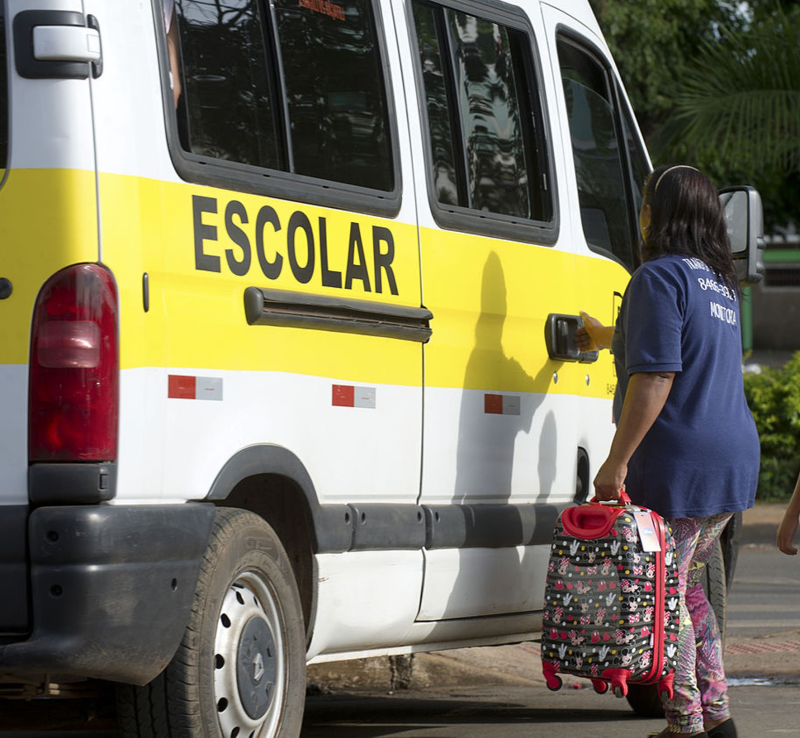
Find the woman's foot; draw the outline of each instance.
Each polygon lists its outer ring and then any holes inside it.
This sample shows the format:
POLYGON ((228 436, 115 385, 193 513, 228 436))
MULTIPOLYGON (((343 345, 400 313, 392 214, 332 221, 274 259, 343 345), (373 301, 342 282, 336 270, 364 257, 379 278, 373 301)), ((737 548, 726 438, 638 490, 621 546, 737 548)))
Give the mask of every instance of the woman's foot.
POLYGON ((709 738, 737 738, 737 733, 733 718, 727 718, 721 721, 710 721, 705 725, 709 738))

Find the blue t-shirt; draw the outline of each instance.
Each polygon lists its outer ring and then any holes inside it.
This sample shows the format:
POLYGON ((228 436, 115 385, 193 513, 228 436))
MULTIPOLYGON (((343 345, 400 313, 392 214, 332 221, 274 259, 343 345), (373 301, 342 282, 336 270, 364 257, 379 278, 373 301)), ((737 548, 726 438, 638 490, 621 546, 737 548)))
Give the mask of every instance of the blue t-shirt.
POLYGON ((626 488, 633 502, 654 510, 664 517, 703 517, 723 512, 735 512, 753 507, 759 469, 760 447, 755 424, 744 395, 741 361, 740 315, 737 298, 702 260, 670 254, 644 264, 634 273, 623 299, 612 344, 616 364, 618 385, 615 400, 615 418, 619 418, 630 375, 639 372, 675 372, 675 378, 665 406, 629 462, 626 488))

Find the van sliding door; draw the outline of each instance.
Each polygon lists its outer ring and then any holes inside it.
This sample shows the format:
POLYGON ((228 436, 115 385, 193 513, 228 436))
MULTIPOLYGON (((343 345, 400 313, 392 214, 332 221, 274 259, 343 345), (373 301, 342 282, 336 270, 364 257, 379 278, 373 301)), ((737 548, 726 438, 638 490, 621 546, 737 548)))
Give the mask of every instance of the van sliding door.
POLYGON ((571 388, 581 373, 549 358, 544 336, 548 313, 565 312, 573 306, 572 255, 561 250, 562 236, 550 126, 546 118, 547 80, 540 67, 538 23, 516 8, 495 3, 423 2, 411 2, 418 86, 421 91, 427 201, 420 199, 421 244, 424 304, 434 313, 433 334, 425 349, 425 409, 422 501, 430 515, 424 589, 418 620, 448 620, 495 614, 523 613, 541 609, 546 554, 555 518, 555 502, 571 500, 575 491, 575 416, 569 409, 571 388))

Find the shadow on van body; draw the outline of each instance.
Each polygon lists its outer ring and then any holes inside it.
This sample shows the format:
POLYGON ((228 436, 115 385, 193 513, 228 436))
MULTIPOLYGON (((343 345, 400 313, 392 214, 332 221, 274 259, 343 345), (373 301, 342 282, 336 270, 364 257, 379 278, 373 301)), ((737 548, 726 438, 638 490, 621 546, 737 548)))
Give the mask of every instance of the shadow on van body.
MULTIPOLYGON (((530 434, 533 418, 546 396, 541 390, 545 378, 548 382, 552 371, 547 359, 536 377, 530 376, 516 359, 506 355, 503 345, 503 330, 507 315, 507 294, 504 273, 499 257, 492 251, 485 263, 482 279, 481 309, 475 328, 475 344, 467 366, 463 386, 468 389, 463 394, 460 413, 455 490, 455 500, 459 505, 473 501, 495 504, 507 503, 510 499, 515 450, 518 434, 530 434), (486 395, 502 396, 508 406, 505 413, 488 413, 486 395)), ((556 424, 551 411, 542 424, 543 432, 539 447, 539 489, 534 493, 537 500, 546 498, 555 478, 556 424)), ((531 341, 544 340, 538 336, 530 336, 531 341)))
MULTIPOLYGON (((482 557, 479 569, 476 560, 468 561, 470 547, 492 547, 489 543, 496 533, 504 539, 523 540, 523 523, 511 499, 515 454, 525 452, 539 455, 536 471, 535 490, 521 489, 517 480, 516 496, 525 495, 526 503, 546 500, 554 481, 558 430, 551 410, 541 423, 533 424, 534 418, 545 397, 543 389, 551 379, 552 367, 546 355, 542 367, 535 377, 528 374, 518 360, 506 354, 503 344, 504 327, 507 316, 507 292, 503 268, 497 253, 491 252, 483 270, 480 313, 475 326, 475 344, 467 365, 460 414, 454 503, 460 505, 513 505, 491 516, 503 531, 477 530, 472 542, 467 534, 466 549, 461 551, 462 564, 454 582, 449 611, 460 611, 462 617, 467 600, 478 608, 476 615, 520 611, 514 603, 525 599, 524 594, 498 592, 498 582, 524 581, 521 563, 507 548, 508 556, 482 557), (531 438, 518 450, 517 445, 519 434, 530 435, 532 427, 542 428, 539 440, 531 438), (486 412, 492 404, 495 412, 486 412), (487 394, 494 396, 492 401, 486 399, 487 394)), ((544 341, 543 337, 531 335, 529 341, 544 341)), ((465 509, 465 518, 473 518, 465 509)))

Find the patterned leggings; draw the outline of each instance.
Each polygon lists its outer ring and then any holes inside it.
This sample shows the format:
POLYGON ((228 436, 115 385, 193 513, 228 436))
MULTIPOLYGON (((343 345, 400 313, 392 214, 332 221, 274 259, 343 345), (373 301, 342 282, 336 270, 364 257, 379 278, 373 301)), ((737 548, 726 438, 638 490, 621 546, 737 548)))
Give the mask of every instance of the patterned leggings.
POLYGON ((679 658, 674 680, 674 699, 663 698, 669 732, 681 734, 702 732, 704 720, 721 721, 730 717, 726 683, 722 659, 722 646, 716 619, 701 584, 702 571, 712 554, 717 540, 732 514, 722 513, 702 518, 673 518, 668 521, 675 539, 680 595, 679 658))

